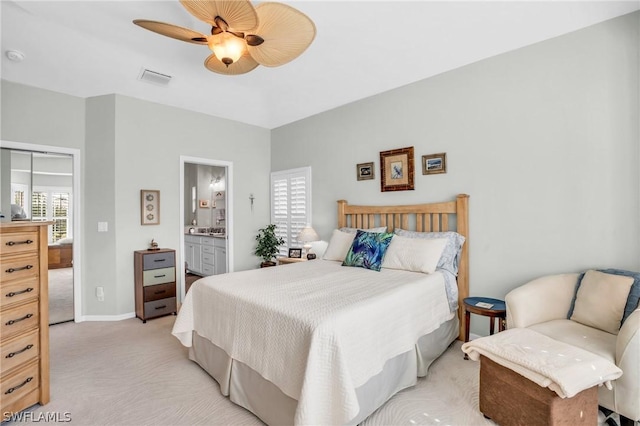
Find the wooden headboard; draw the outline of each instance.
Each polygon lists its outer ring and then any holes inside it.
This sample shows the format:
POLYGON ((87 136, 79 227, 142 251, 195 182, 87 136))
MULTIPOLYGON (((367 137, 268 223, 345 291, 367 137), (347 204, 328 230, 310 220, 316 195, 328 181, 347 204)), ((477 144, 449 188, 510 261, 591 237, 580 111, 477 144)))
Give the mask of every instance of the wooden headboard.
POLYGON ((466 241, 463 246, 457 279, 458 291, 458 314, 460 326, 459 333, 459 339, 464 341, 465 331, 465 325, 463 309, 463 299, 469 296, 469 252, 468 248, 469 238, 468 205, 469 195, 460 194, 452 201, 424 204, 385 206, 360 206, 350 205, 344 200, 338 200, 338 227, 355 227, 365 229, 382 226, 386 226, 390 233, 396 228, 421 232, 435 232, 454 231, 465 237, 466 241))

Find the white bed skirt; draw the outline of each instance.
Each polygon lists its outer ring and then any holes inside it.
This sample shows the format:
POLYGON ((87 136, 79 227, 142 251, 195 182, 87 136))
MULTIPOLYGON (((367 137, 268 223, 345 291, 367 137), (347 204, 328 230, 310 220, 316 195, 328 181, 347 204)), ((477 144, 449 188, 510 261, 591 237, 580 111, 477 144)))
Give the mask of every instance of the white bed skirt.
MULTIPOLYGON (((231 401, 249 410, 268 425, 293 425, 297 405, 297 401, 283 393, 279 388, 242 362, 230 358, 226 352, 193 331, 193 344, 189 350, 189 357, 198 364, 219 383, 222 394, 230 397, 231 401)), ((438 358, 457 337, 459 330, 458 316, 444 323, 438 329, 418 339, 414 350, 399 355, 387 361, 382 372, 372 377, 356 390, 360 411, 349 423, 355 425, 364 420, 398 391, 415 385, 418 377, 425 377, 429 367, 434 360, 438 358)))

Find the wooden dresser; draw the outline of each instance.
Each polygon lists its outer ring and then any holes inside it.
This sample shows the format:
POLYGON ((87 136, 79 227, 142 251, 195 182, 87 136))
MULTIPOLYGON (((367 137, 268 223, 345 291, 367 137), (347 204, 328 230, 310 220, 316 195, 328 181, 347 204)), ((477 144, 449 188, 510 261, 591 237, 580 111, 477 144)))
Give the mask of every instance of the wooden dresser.
POLYGON ((169 249, 159 249, 157 250, 140 250, 134 252, 135 298, 136 316, 146 324, 146 320, 177 312, 176 303, 176 282, 175 259, 175 250, 169 249))
POLYGON ((44 405, 49 402, 49 354, 47 228, 50 222, 13 222, 0 224, 0 364, 0 412, 5 416, 18 412, 37 403, 44 405))

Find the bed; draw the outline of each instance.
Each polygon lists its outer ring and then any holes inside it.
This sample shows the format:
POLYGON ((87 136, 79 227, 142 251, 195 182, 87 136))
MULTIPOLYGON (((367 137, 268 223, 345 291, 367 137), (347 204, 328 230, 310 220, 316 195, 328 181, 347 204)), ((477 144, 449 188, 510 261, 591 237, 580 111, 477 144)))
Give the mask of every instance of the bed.
POLYGON ((425 376, 429 367, 455 339, 464 337, 464 323, 461 319, 462 299, 468 296, 468 195, 460 194, 455 200, 436 203, 400 206, 353 206, 342 200, 338 202, 338 228, 368 229, 386 227, 388 232, 443 232, 454 231, 467 240, 458 254, 457 277, 440 267, 431 274, 383 267, 379 272, 361 268, 343 267, 341 262, 321 259, 288 265, 208 277, 198 280, 187 294, 172 332, 189 350, 189 356, 219 383, 221 392, 237 404, 251 411, 267 424, 358 424, 400 390, 415 385, 417 378, 425 376))
POLYGON ((51 269, 67 268, 73 266, 73 244, 71 239, 64 239, 64 241, 48 245, 48 268, 51 269))

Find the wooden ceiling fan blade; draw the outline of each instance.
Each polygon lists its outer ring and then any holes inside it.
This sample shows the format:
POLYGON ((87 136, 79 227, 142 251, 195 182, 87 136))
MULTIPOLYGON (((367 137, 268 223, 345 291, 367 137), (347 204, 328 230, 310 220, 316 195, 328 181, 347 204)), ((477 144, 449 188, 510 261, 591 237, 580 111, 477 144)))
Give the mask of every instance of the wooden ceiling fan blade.
POLYGON ((254 8, 249 0, 180 0, 180 3, 195 17, 214 26, 218 26, 215 20, 216 17, 220 17, 227 23, 229 30, 237 32, 244 32, 256 28, 258 24, 258 17, 254 8))
POLYGON ((207 39, 205 35, 187 28, 182 27, 171 24, 156 21, 137 19, 133 21, 133 23, 148 30, 165 36, 184 41, 197 44, 207 44, 207 39))
POLYGON ((205 67, 209 70, 216 73, 228 75, 237 75, 246 73, 256 68, 259 64, 246 52, 239 60, 233 63, 228 66, 226 65, 216 58, 215 54, 211 54, 204 62, 205 67))
POLYGON ((282 65, 296 58, 307 49, 314 39, 316 34, 316 29, 313 21, 297 9, 281 3, 262 3, 256 7, 259 23, 257 29, 248 33, 247 38, 251 35, 257 35, 265 41, 256 45, 248 44, 247 48, 252 57, 261 65, 272 67, 282 65))

